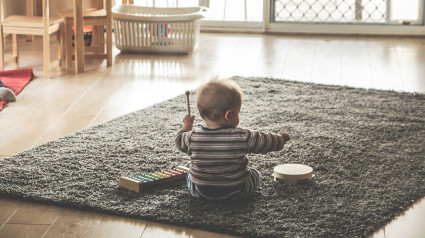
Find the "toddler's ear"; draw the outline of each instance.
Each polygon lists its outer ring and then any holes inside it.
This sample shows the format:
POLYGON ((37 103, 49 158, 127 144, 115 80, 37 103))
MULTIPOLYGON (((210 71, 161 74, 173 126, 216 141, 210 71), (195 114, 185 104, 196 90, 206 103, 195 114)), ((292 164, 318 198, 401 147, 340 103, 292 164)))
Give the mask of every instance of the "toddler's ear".
POLYGON ((232 116, 233 111, 229 109, 229 110, 226 111, 225 116, 225 120, 227 121, 231 119, 233 115, 232 116))

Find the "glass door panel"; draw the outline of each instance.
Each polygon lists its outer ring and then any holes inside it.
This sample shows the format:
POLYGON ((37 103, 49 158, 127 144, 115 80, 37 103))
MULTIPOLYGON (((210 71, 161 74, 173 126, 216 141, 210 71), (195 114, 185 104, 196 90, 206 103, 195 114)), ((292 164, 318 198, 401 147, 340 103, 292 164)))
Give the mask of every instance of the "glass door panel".
POLYGON ((355 24, 381 24, 388 25, 392 24, 397 25, 415 25, 423 23, 423 6, 422 1, 418 0, 273 0, 272 5, 272 22, 313 23, 326 23, 355 24))

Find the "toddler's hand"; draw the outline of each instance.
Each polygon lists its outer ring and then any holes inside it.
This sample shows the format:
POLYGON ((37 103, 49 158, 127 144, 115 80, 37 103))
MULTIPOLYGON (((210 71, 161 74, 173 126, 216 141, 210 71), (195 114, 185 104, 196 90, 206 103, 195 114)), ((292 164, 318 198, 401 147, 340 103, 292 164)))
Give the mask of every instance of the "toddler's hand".
POLYGON ((187 129, 192 130, 193 125, 195 117, 196 116, 192 115, 187 114, 183 119, 183 128, 187 129))
POLYGON ((290 136, 287 134, 283 132, 279 132, 276 134, 278 134, 282 135, 285 140, 285 142, 290 140, 290 136))

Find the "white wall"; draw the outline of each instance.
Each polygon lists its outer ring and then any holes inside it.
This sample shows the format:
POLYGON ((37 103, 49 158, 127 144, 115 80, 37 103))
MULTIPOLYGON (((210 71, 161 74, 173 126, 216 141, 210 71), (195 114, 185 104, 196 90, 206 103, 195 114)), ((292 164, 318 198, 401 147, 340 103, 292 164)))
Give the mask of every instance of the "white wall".
POLYGON ((25 0, 3 0, 4 13, 6 17, 7 16, 14 14, 25 14, 25 7, 19 7, 21 6, 25 6, 23 4, 25 0), (22 1, 22 4, 17 4, 18 1, 22 1))

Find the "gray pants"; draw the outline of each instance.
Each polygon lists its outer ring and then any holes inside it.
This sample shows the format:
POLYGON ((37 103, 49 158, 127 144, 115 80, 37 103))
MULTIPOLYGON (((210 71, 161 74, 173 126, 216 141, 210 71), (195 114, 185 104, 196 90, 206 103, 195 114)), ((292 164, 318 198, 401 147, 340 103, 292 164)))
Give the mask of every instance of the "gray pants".
POLYGON ((259 172, 251 167, 251 175, 247 181, 243 184, 235 187, 222 187, 204 186, 200 186, 195 184, 191 181, 189 176, 190 172, 188 173, 186 178, 187 184, 192 196, 212 201, 235 200, 245 199, 254 193, 255 189, 259 186, 259 172))

